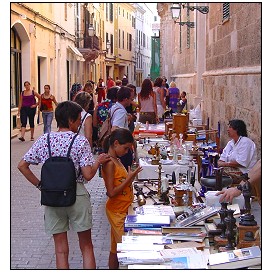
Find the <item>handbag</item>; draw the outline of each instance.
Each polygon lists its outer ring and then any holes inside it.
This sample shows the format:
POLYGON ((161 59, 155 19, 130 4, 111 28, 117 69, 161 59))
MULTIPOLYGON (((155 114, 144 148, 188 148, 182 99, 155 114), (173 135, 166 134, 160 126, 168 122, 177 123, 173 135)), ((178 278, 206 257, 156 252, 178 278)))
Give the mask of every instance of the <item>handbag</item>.
POLYGON ((16 127, 17 129, 21 129, 21 120, 20 115, 17 115, 16 120, 16 127))

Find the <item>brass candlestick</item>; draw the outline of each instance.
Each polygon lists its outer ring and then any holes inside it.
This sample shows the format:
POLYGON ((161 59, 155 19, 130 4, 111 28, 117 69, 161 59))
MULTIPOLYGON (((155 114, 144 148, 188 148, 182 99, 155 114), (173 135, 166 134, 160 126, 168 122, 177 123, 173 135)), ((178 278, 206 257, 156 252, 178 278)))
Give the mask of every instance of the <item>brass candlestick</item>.
POLYGON ((244 214, 240 215, 239 222, 237 226, 238 232, 238 242, 237 247, 240 248, 244 248, 254 246, 260 246, 260 242, 259 227, 256 222, 254 217, 255 216, 251 214, 251 205, 250 201, 251 195, 251 187, 247 174, 244 174, 243 179, 245 182, 243 186, 239 185, 237 188, 241 190, 245 200, 244 214))
POLYGON ((162 185, 161 180, 162 174, 161 176, 162 170, 162 166, 161 162, 159 162, 158 169, 158 194, 157 192, 158 196, 161 196, 161 187, 162 185))

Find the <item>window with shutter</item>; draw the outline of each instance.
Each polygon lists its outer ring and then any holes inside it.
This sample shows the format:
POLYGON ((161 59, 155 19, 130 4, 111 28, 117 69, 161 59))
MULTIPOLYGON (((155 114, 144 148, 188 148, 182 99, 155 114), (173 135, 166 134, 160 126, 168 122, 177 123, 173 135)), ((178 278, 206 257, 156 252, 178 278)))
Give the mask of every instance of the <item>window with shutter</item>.
POLYGON ((230 3, 223 3, 223 21, 228 20, 230 17, 230 3))

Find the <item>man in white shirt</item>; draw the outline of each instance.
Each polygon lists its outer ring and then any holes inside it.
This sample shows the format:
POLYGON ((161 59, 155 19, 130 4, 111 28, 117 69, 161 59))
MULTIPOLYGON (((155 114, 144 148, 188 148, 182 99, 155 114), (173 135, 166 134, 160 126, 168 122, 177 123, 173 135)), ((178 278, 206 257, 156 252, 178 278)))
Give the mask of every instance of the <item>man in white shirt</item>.
MULTIPOLYGON (((110 110, 110 114, 112 117, 111 121, 112 127, 112 131, 118 128, 124 128, 129 129, 128 127, 129 121, 129 117, 127 112, 125 108, 129 106, 131 106, 130 105, 134 98, 134 93, 131 89, 131 88, 124 86, 123 86, 118 90, 117 95, 117 100, 116 104, 112 106, 110 110)), ((122 163, 128 171, 128 166, 132 167, 131 166, 133 161, 133 153, 130 149, 127 154, 120 158, 120 159, 122 163)))
MULTIPOLYGON (((224 171, 229 174, 234 175, 240 175, 243 173, 248 173, 252 167, 256 164, 257 160, 257 152, 255 143, 251 139, 247 137, 247 130, 244 121, 236 119, 229 121, 227 132, 228 132, 228 135, 231 139, 227 144, 222 153, 219 159, 218 164, 219 167, 224 167, 224 171)), ((239 183, 238 181, 233 183, 239 183)))
POLYGON ((128 130, 128 116, 127 112, 125 108, 129 106, 131 106, 130 105, 134 98, 134 93, 129 87, 123 86, 118 90, 117 95, 117 100, 116 104, 111 107, 110 112, 110 113, 112 117, 111 124, 112 122, 112 130, 116 129, 117 128, 127 128, 128 130), (115 110, 118 109, 117 111, 115 110))

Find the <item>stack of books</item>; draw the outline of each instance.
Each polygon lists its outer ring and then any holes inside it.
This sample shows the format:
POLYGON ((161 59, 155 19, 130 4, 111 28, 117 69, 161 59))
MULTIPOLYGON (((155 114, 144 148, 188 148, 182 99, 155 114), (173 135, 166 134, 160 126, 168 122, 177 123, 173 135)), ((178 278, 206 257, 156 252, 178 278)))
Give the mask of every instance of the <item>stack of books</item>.
POLYGON ((135 211, 137 213, 135 214, 146 215, 165 216, 169 216, 172 223, 172 221, 174 221, 176 216, 174 210, 172 206, 168 205, 142 205, 144 206, 137 207, 135 211))
POLYGON ((165 237, 173 240, 184 241, 190 241, 203 242, 207 235, 207 233, 204 227, 162 227, 162 233, 165 237))
POLYGON ((159 251, 147 250, 149 251, 130 251, 118 252, 117 255, 118 261, 120 265, 120 266, 124 266, 132 264, 160 264, 164 263, 164 260, 162 256, 159 251))
POLYGON ((140 235, 142 236, 136 235, 126 235, 122 236, 122 245, 123 243, 125 244, 129 243, 136 244, 171 244, 173 243, 171 239, 162 235, 140 235))
POLYGON ((208 255, 206 251, 202 251, 198 250, 195 248, 180 248, 176 249, 166 249, 159 251, 162 256, 166 264, 171 265, 172 269, 207 269, 208 255))
POLYGON ((247 267, 260 265, 261 267, 261 251, 259 247, 257 246, 252 246, 254 247, 250 247, 238 249, 230 251, 222 252, 218 253, 210 254, 209 259, 209 269, 238 269, 247 267))
POLYGON ((170 227, 170 216, 165 216, 145 215, 127 215, 124 225, 124 231, 126 232, 131 230, 134 228, 146 229, 151 228, 160 228, 164 226, 168 227, 169 225, 170 227))
MULTIPOLYGON (((123 266, 124 265, 138 264, 143 265, 151 265, 156 264, 156 265, 160 264, 164 262, 164 260, 159 252, 164 249, 164 245, 172 243, 172 240, 168 239, 161 235, 144 235, 140 236, 124 235, 121 243, 117 243, 117 255, 119 263, 123 266)), ((134 267, 131 269, 135 269, 134 267)))
POLYGON ((117 243, 117 255, 120 266, 127 266, 128 269, 207 269, 207 264, 208 258, 204 251, 200 251, 195 248, 186 248, 168 249, 164 249, 164 245, 167 241, 166 237, 156 235, 154 236, 122 236, 122 243, 117 243))
POLYGON ((144 235, 148 236, 149 235, 162 235, 162 231, 161 228, 152 228, 148 229, 138 228, 133 228, 132 231, 129 231, 130 235, 137 236, 144 235))

